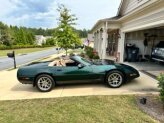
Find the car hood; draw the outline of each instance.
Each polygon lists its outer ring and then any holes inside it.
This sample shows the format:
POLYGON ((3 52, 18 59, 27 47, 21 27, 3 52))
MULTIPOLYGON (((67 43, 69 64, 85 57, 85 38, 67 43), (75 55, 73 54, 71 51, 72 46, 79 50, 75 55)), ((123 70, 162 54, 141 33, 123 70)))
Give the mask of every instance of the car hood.
POLYGON ((119 69, 127 69, 138 73, 136 69, 133 67, 122 63, 118 63, 114 61, 106 59, 100 59, 102 60, 97 60, 93 62, 95 65, 110 65, 111 66, 112 65, 119 69))

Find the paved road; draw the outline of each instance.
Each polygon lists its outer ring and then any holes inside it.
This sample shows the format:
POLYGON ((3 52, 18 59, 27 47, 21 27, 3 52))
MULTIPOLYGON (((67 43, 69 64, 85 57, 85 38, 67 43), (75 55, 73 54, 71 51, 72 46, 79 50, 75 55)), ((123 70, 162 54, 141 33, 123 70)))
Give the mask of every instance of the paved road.
MULTIPOLYGON (((54 48, 52 49, 41 51, 30 53, 18 56, 16 56, 16 61, 17 65, 19 65, 27 63, 31 61, 45 57, 53 54, 57 53, 56 49, 54 48)), ((5 57, 0 57, 0 70, 8 69, 9 68, 13 67, 14 61, 13 63, 13 59, 5 57)))

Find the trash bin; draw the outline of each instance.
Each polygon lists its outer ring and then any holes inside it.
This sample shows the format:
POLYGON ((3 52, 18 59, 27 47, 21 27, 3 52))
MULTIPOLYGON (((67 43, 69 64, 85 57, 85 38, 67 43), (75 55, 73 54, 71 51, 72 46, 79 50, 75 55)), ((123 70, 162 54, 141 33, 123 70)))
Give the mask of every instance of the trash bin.
POLYGON ((131 54, 131 62, 137 62, 138 60, 138 58, 139 48, 133 48, 131 54))
POLYGON ((135 45, 129 44, 127 44, 126 47, 126 52, 127 58, 126 58, 128 62, 134 62, 138 61, 138 58, 139 48, 135 47, 135 45))

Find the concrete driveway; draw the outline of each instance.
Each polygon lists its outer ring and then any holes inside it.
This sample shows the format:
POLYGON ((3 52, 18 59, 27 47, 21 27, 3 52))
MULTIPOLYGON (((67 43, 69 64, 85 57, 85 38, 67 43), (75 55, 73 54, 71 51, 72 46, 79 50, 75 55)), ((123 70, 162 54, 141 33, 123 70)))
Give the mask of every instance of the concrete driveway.
POLYGON ((158 85, 156 80, 142 73, 141 72, 141 77, 134 80, 124 85, 120 88, 116 89, 109 88, 105 85, 100 83, 101 84, 89 84, 69 85, 64 85, 56 87, 50 92, 46 93, 42 93, 37 91, 37 89, 32 87, 32 85, 24 85, 18 82, 16 75, 17 70, 12 70, 10 71, 1 71, 0 74, 0 100, 11 100, 24 99, 43 98, 63 97, 68 96, 76 96, 95 95, 115 95, 134 94, 145 94, 158 93, 158 89, 157 87, 158 85))

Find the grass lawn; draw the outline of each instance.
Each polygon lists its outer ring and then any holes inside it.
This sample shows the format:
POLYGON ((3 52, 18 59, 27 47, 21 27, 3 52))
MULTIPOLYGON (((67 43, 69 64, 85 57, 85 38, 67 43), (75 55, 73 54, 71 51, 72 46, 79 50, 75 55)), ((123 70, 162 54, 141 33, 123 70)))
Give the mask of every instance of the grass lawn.
POLYGON ((25 100, 11 101, 0 101, 0 122, 3 123, 154 123, 158 121, 156 121, 141 111, 140 111, 136 105, 135 97, 133 96, 88 96, 84 97, 66 97, 62 98, 46 99, 25 100))
POLYGON ((28 53, 33 52, 44 50, 52 48, 53 47, 47 47, 43 48, 27 48, 19 49, 5 50, 0 50, 0 56, 7 56, 7 53, 14 51, 13 50, 17 53, 15 54, 24 54, 28 53))

